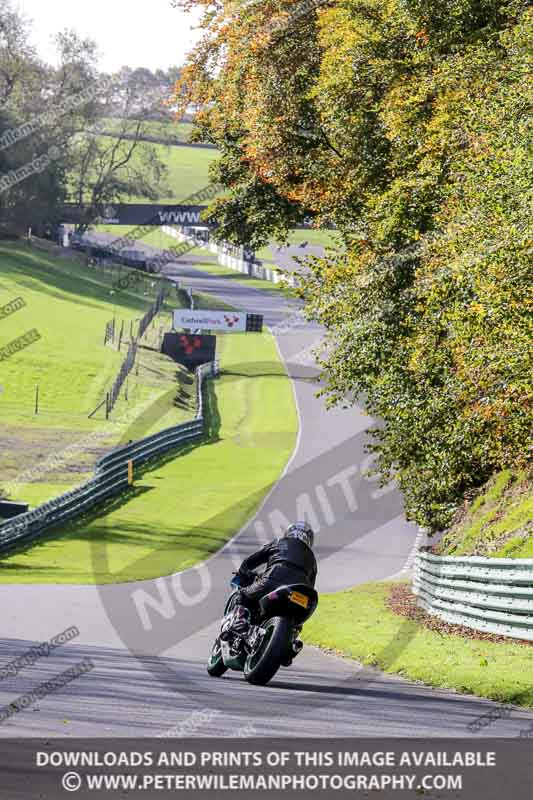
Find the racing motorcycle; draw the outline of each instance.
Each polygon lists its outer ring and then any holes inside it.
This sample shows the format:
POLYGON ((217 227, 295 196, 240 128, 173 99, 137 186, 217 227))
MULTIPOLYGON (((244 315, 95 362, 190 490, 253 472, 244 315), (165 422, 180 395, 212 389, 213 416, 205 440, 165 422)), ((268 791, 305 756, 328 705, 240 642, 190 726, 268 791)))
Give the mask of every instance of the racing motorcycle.
POLYGON ((239 602, 239 587, 250 584, 256 576, 253 572, 245 576, 237 572, 229 584, 236 590, 230 596, 226 604, 221 633, 214 642, 207 667, 210 677, 221 677, 228 669, 243 672, 247 682, 256 685, 266 685, 282 666, 288 667, 303 648, 303 643, 299 637, 303 624, 316 610, 318 603, 318 595, 314 588, 300 583, 281 586, 260 599, 252 616, 250 625, 245 635, 234 634, 229 640, 221 636, 222 632, 231 628, 231 614, 239 602))

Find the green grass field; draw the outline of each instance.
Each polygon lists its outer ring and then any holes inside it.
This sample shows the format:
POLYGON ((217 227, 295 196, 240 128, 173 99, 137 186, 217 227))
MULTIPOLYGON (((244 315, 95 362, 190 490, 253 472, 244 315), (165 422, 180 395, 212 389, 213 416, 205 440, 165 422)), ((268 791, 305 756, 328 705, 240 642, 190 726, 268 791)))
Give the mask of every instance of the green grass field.
POLYGON ((167 197, 162 199, 162 203, 179 203, 185 200, 193 193, 208 186, 210 182, 208 171, 210 165, 218 156, 216 151, 203 149, 179 147, 173 148, 155 144, 156 148, 161 149, 160 156, 166 163, 169 171, 169 182, 171 189, 171 194, 167 197))
POLYGON ((304 639, 311 644, 338 651, 365 664, 437 687, 442 687, 523 706, 533 706, 533 648, 512 642, 499 643, 460 637, 430 630, 414 621, 395 614, 385 603, 391 583, 367 583, 345 592, 321 596, 317 612, 304 626, 304 639))
MULTIPOLYGON (((164 138, 175 138, 184 142, 188 142, 193 128, 193 123, 169 121, 147 120, 143 122, 142 131, 147 134, 164 138)), ((104 119, 105 125, 105 132, 114 133, 122 129, 123 121, 111 118, 104 119)), ((134 128, 134 121, 129 122, 129 128, 134 128)))
MULTIPOLYGON (((219 336, 219 350, 223 374, 208 390, 210 432, 203 444, 186 448, 182 454, 169 457, 154 465, 137 480, 135 488, 93 517, 73 524, 47 536, 40 543, 1 559, 0 582, 51 583, 105 583, 145 579, 169 574, 197 563, 214 552, 245 524, 282 471, 295 445, 297 421, 291 384, 280 361, 273 338, 269 335, 235 335, 219 336)), ((145 417, 147 433, 153 421, 148 411, 145 417)), ((135 438, 145 434, 137 425, 135 438)))
MULTIPOLYGON (((205 189, 210 183, 208 172, 210 164, 219 156, 216 150, 193 147, 174 146, 161 144, 140 142, 137 147, 128 166, 123 168, 125 170, 141 163, 144 148, 150 148, 155 150, 161 162, 165 164, 168 171, 163 183, 161 194, 155 202, 163 204, 178 204, 182 202, 186 202, 189 197, 200 189, 205 189)), ((153 202, 145 197, 133 196, 120 198, 122 202, 139 203, 153 202)), ((119 153, 127 148, 128 142, 124 142, 119 149, 119 153)), ((104 137, 107 142, 113 141, 104 137)), ((121 176, 119 170, 116 176, 121 176)))
MULTIPOLYGON (((38 341, 0 363, 0 382, 4 390, 0 396, 0 433, 4 445, 0 454, 1 484, 9 484, 11 499, 26 499, 34 505, 83 480, 101 449, 117 443, 146 405, 165 398, 166 410, 161 409, 163 426, 189 418, 192 409, 175 407, 173 400, 179 370, 171 360, 150 349, 141 349, 138 364, 140 374, 133 374, 128 382, 128 398, 122 393, 110 419, 106 422, 102 409, 92 420, 87 417, 103 399, 125 356, 125 343, 119 353, 116 346, 104 345, 105 324, 115 316, 118 330, 124 320, 125 340, 129 338, 130 324, 141 318, 152 303, 157 288, 150 279, 136 289, 118 292, 111 288, 118 272, 89 270, 82 259, 61 259, 51 251, 22 244, 0 244, 0 307, 20 296, 26 305, 0 322, 0 348, 35 328, 41 337, 38 341), (82 445, 77 467, 55 468, 47 478, 42 474, 12 483, 29 469, 39 469, 49 456, 60 452, 97 433, 94 442, 82 445), (36 386, 39 390, 39 414, 35 413, 36 386)), ((170 328, 170 307, 182 305, 177 294, 169 301, 168 310, 160 315, 143 340, 143 345, 156 346, 160 327, 170 328)))
MULTIPOLYGON (((156 202, 164 204, 178 204, 187 200, 190 195, 208 186, 210 182, 208 171, 210 165, 218 156, 218 151, 191 147, 175 147, 158 144, 146 144, 141 143, 132 157, 132 163, 140 159, 142 148, 147 147, 155 148, 161 161, 166 164, 168 171, 167 183, 169 188, 156 202)), ((136 203, 151 202, 141 197, 132 196, 123 201, 127 202, 136 203)))
MULTIPOLYGON (((332 230, 322 229, 318 230, 314 229, 306 230, 293 230, 289 233, 288 242, 291 245, 298 245, 306 241, 313 246, 319 246, 326 248, 340 249, 339 238, 338 234, 332 230)), ((269 245, 261 248, 256 254, 259 259, 276 262, 276 248, 278 243, 272 241, 269 245)))

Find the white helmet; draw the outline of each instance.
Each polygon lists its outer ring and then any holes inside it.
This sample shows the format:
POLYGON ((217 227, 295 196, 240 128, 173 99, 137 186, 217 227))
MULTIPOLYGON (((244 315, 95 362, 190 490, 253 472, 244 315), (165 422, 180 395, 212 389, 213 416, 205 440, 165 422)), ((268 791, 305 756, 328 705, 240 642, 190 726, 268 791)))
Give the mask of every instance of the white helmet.
POLYGON ((310 525, 305 522, 299 521, 290 525, 285 534, 285 537, 298 539, 304 542, 308 547, 312 549, 314 544, 314 532, 310 525))

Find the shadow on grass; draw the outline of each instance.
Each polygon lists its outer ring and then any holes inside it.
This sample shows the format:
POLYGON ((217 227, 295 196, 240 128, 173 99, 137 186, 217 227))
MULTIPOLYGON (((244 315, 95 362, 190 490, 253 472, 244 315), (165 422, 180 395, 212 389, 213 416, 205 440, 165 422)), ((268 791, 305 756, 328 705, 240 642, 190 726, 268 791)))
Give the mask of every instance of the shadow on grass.
POLYGON ((81 264, 76 264, 73 260, 64 262, 50 254, 28 248, 24 250, 22 244, 14 248, 0 247, 0 255, 9 261, 9 271, 16 279, 19 286, 34 290, 39 281, 38 291, 62 301, 67 300, 64 293, 72 295, 72 302, 92 308, 98 308, 97 303, 113 301, 118 308, 123 307, 127 310, 145 311, 154 298, 131 293, 121 296, 115 292, 111 297, 112 285, 105 282, 105 276, 89 270, 81 264))
MULTIPOLYGON (((210 516, 203 522, 178 533, 169 533, 169 540, 164 540, 158 531, 157 541, 152 540, 149 552, 144 553, 120 570, 112 572, 109 567, 109 556, 107 547, 112 541, 109 536, 92 536, 88 537, 91 544, 93 575, 110 576, 108 581, 100 580, 99 583, 120 583, 164 577, 173 573, 173 568, 161 573, 162 558, 168 551, 168 545, 182 544, 194 556, 190 561, 190 568, 219 552, 221 547, 229 540, 228 508, 224 508, 215 517, 210 516)), ((272 488, 271 484, 246 497, 248 509, 245 518, 251 517, 264 498, 265 494, 272 488)), ((180 564, 180 569, 187 569, 189 565, 180 564)), ((128 528, 121 521, 121 530, 128 528)), ((123 538, 119 535, 116 541, 121 542, 123 538)), ((230 510, 234 510, 236 506, 230 505, 230 510)), ((183 562, 183 552, 180 552, 181 560, 183 562)), ((235 533, 232 526, 230 532, 235 533)), ((147 544, 145 539, 141 544, 147 544)), ((135 528, 140 527, 135 523, 135 528)))
MULTIPOLYGON (((254 377, 273 377, 287 379, 287 373, 271 372, 259 372, 250 374, 228 371, 221 371, 221 377, 249 378, 254 377)), ((320 376, 316 376, 316 369, 309 368, 309 375, 293 375, 289 373, 291 380, 296 381, 316 383, 320 380, 320 376)), ((306 368, 300 368, 301 371, 306 368)))

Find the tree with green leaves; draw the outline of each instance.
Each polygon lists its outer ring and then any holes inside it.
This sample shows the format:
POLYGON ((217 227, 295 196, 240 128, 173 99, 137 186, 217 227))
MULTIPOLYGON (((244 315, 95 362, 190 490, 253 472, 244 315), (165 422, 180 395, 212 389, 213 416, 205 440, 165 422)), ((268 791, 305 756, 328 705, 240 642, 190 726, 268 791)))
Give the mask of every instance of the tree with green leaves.
POLYGON ((198 105, 196 138, 216 143, 222 154, 212 173, 230 191, 209 210, 225 239, 258 246, 273 236, 282 239, 290 226, 310 215, 316 224, 335 223, 343 249, 309 261, 299 277, 299 292, 310 316, 324 325, 328 346, 322 366, 327 402, 344 404, 346 396, 364 396, 367 410, 383 422, 371 432, 381 474, 400 483, 409 517, 434 529, 445 527, 465 495, 502 467, 527 468, 526 454, 531 430, 530 342, 531 176, 531 111, 530 50, 533 13, 522 0, 366 0, 230 2, 201 0, 177 0, 177 6, 203 8, 204 37, 190 56, 177 91, 177 100, 198 105))
POLYGON ((0 226, 4 232, 21 234, 28 228, 61 221, 61 208, 66 200, 87 204, 89 209, 81 225, 83 230, 98 217, 102 204, 118 202, 132 195, 154 200, 166 191, 166 168, 154 148, 143 142, 143 118, 137 120, 139 108, 150 110, 161 106, 161 95, 151 96, 152 84, 146 87, 144 71, 138 70, 124 82, 122 75, 108 76, 99 73, 96 43, 68 30, 57 33, 55 42, 58 57, 56 66, 44 65, 29 43, 31 25, 15 8, 10 0, 0 0, 0 226), (102 120, 119 109, 122 118, 113 139, 100 137, 102 120))

